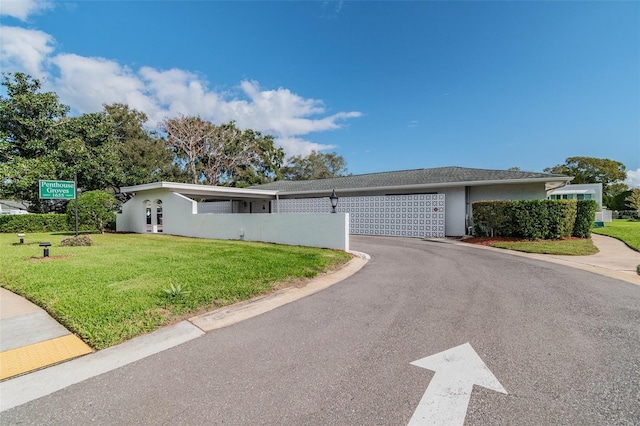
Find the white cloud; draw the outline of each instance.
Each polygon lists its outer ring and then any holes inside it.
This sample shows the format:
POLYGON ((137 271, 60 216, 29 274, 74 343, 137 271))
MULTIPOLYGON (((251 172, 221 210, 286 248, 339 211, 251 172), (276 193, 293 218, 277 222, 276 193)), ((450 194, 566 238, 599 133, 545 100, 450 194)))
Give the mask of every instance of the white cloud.
POLYGON ((2 68, 6 71, 21 71, 36 77, 40 78, 45 76, 44 67, 49 56, 54 50, 53 44, 54 40, 51 36, 41 31, 24 29, 19 27, 3 26, 0 29, 2 40, 0 44, 0 58, 2 58, 2 68))
POLYGON ((631 170, 627 171, 627 178, 624 183, 625 183, 631 188, 640 188, 640 168, 639 168, 634 171, 635 170, 631 170))
POLYGON ((254 81, 243 81, 239 86, 248 100, 234 99, 226 103, 223 107, 219 117, 223 122, 233 118, 242 126, 272 132, 284 138, 311 133, 337 129, 341 127, 339 120, 358 117, 362 114, 358 112, 339 113, 321 118, 311 118, 326 113, 322 100, 305 99, 287 89, 281 88, 274 90, 261 90, 258 83, 254 81))
POLYGON ((207 119, 213 119, 213 112, 221 102, 218 93, 207 91, 207 84, 196 75, 182 70, 176 69, 161 71, 148 67, 144 67, 140 70, 139 75, 145 86, 145 93, 152 106, 153 111, 145 110, 149 117, 156 122, 160 121, 167 116, 174 116, 179 114, 188 115, 198 115, 207 119))
POLYGON ((135 70, 107 58, 81 56, 71 53, 54 54, 54 39, 44 32, 13 27, 2 27, 3 42, 0 64, 4 69, 11 71, 24 71, 48 81, 47 90, 55 91, 60 97, 61 101, 80 113, 100 111, 103 105, 118 102, 124 103, 147 114, 150 125, 154 126, 165 118, 180 115, 197 115, 217 123, 235 120, 240 128, 249 128, 274 135, 276 143, 284 148, 287 155, 305 155, 314 150, 334 149, 335 145, 325 145, 306 140, 305 136, 311 133, 340 129, 345 120, 362 116, 360 112, 338 112, 329 116, 322 100, 305 98, 285 88, 274 90, 265 90, 255 81, 243 81, 232 92, 217 92, 209 89, 206 78, 180 69, 159 70, 147 66, 135 70))
POLYGON ((0 15, 13 17, 23 21, 26 21, 29 15, 53 8, 53 4, 51 1, 43 0, 3 0, 0 4, 0 15))
POLYGON ((108 104, 116 102, 121 102, 129 104, 135 108, 145 107, 144 102, 140 102, 140 93, 144 86, 138 77, 130 70, 119 65, 118 63, 101 58, 92 58, 84 57, 73 54, 63 54, 53 57, 50 61, 59 68, 59 77, 54 79, 55 90, 64 102, 69 103, 73 108, 83 112, 91 112, 101 110, 104 103, 108 104))
POLYGON ((303 139, 299 138, 278 138, 274 141, 284 149, 288 156, 292 156, 299 155, 305 156, 315 150, 316 151, 327 150, 336 148, 336 145, 325 145, 307 141, 303 139))

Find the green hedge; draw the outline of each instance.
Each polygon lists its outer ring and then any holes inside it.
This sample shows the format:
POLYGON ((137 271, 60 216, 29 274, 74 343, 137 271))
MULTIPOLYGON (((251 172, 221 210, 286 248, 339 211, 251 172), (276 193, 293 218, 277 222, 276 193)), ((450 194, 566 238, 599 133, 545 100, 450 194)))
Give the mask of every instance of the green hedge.
POLYGON ((557 239, 571 236, 576 222, 577 204, 575 200, 515 200, 513 201, 488 201, 474 202, 472 208, 475 234, 479 236, 501 236, 531 239, 557 239))
POLYGON ((577 200, 577 213, 575 223, 573 228, 572 235, 579 238, 590 238, 592 226, 595 220, 595 215, 598 206, 595 200, 577 200))
POLYGON ((7 233, 46 232, 52 232, 69 231, 71 230, 67 224, 66 215, 62 214, 23 214, 19 215, 4 215, 0 216, 0 232, 7 233))
POLYGON ((480 236, 503 236, 511 233, 509 227, 511 223, 505 215, 505 210, 510 201, 479 201, 472 204, 474 228, 474 234, 480 236))

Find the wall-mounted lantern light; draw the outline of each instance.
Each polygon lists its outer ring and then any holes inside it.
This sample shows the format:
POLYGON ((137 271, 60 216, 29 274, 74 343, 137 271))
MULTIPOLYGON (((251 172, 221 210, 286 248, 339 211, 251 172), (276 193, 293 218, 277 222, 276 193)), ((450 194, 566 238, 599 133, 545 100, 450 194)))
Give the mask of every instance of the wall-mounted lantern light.
POLYGON ((336 213, 336 210, 338 203, 339 198, 338 197, 336 194, 335 190, 334 188, 331 195, 329 198, 331 203, 332 209, 332 213, 336 213))
POLYGON ((20 242, 20 244, 24 244, 24 240, 25 234, 23 233, 18 233, 17 236, 19 238, 20 242))

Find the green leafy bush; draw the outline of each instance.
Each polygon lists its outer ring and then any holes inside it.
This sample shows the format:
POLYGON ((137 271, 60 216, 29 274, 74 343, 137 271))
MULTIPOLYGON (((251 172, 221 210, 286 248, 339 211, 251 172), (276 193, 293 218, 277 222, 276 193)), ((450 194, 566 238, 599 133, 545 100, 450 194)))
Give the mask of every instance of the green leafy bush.
POLYGON ((577 200, 577 211, 575 223, 573 228, 572 235, 579 238, 589 238, 591 234, 591 229, 595 219, 595 215, 598 206, 595 200, 577 200))
POLYGON ((20 215, 4 215, 0 216, 0 232, 7 233, 16 233, 54 232, 69 231, 70 229, 67 223, 65 215, 59 214, 24 214, 20 215))
POLYGON ((530 239, 540 239, 544 237, 544 225, 547 220, 547 210, 542 207, 541 200, 516 200, 510 202, 507 207, 505 213, 510 219, 512 223, 512 234, 508 236, 530 239))
POLYGON ((511 201, 490 201, 474 202, 472 208, 475 234, 479 236, 501 236, 522 238, 534 240, 539 239, 559 239, 571 236, 576 218, 577 209, 575 200, 513 200, 511 201))
POLYGON ((546 232, 543 239, 558 239, 571 237, 573 231, 577 213, 577 204, 575 200, 546 200, 542 203, 547 210, 547 222, 545 228, 546 232))
MULTIPOLYGON (((97 190, 87 192, 79 195, 77 200, 78 210, 78 227, 84 230, 96 230, 102 234, 116 219, 115 211, 118 205, 117 199, 112 195, 104 191, 97 190)), ((67 204, 67 219, 69 226, 75 226, 75 211, 76 199, 67 204)))
POLYGON ((510 201, 481 201, 474 202, 472 207, 473 211, 474 230, 474 234, 478 236, 498 236, 505 235, 510 233, 509 227, 510 223, 505 215, 505 209, 510 201))

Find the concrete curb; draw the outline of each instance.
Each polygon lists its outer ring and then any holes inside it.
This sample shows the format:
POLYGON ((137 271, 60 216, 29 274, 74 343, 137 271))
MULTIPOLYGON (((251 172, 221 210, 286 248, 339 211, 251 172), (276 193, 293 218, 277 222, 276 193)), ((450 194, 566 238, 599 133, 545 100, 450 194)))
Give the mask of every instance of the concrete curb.
POLYGON ((357 252, 351 252, 355 257, 340 269, 314 279, 301 288, 293 287, 286 288, 266 296, 263 296, 229 306, 188 319, 191 323, 206 332, 229 326, 246 319, 254 317, 310 295, 314 294, 335 284, 358 272, 370 259, 369 255, 357 252))

